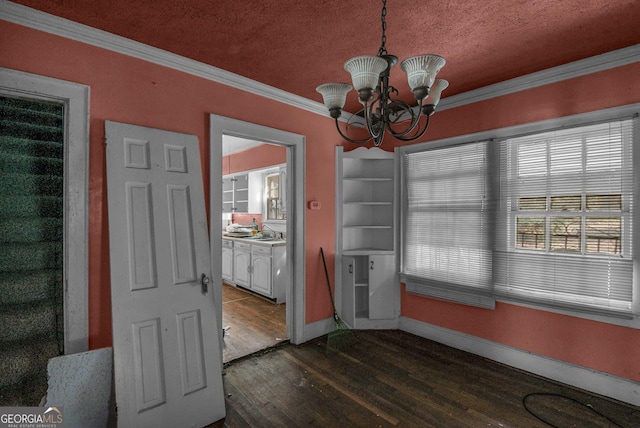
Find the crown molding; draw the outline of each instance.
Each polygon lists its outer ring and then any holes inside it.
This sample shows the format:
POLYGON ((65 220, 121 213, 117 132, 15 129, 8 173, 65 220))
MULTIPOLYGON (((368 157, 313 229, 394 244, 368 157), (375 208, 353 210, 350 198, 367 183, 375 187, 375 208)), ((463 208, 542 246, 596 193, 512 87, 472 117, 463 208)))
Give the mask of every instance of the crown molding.
POLYGON ((141 43, 69 20, 4 0, 0 0, 0 19, 84 43, 143 60, 193 75, 228 86, 242 90, 318 114, 329 116, 326 107, 322 104, 236 74, 141 43))
POLYGON ((628 47, 562 65, 501 82, 442 99, 437 111, 454 108, 522 91, 529 89, 554 83, 634 63, 640 61, 640 44, 628 47))
MULTIPOLYGON (((116 35, 46 13, 5 0, 0 0, 0 19, 133 57, 193 75, 267 98, 324 116, 329 117, 329 113, 322 103, 316 102, 236 74, 116 35)), ((640 44, 548 69, 441 99, 438 111, 454 108, 561 81, 633 63, 640 61, 640 44)), ((344 111, 340 121, 347 121, 352 114, 344 111)))

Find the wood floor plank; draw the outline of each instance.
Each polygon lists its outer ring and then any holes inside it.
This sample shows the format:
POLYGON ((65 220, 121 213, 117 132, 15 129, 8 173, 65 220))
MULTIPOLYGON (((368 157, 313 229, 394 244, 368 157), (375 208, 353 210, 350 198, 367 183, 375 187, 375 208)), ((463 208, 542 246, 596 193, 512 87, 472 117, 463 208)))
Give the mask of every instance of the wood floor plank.
POLYGON ((359 331, 357 342, 338 352, 326 352, 326 337, 297 346, 286 344, 266 353, 238 360, 226 366, 225 382, 227 417, 215 427, 381 427, 549 427, 524 408, 523 400, 528 394, 539 392, 556 394, 560 396, 528 396, 529 407, 536 415, 551 421, 558 426, 595 427, 615 426, 592 410, 597 410, 623 427, 640 427, 640 408, 595 395, 400 331, 359 331), (573 402, 589 403, 591 408, 573 402))
POLYGON ((223 362, 228 362, 279 344, 288 340, 288 335, 286 323, 286 304, 277 304, 248 291, 223 283, 223 314, 223 326, 225 330, 223 354, 223 362))

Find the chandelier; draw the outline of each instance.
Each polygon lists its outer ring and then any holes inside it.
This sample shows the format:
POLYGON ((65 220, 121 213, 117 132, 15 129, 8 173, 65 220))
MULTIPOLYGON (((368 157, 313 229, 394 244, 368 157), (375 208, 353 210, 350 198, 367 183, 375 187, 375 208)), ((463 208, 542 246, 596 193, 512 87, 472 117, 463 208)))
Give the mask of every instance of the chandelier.
POLYGON ((446 62, 440 55, 429 54, 411 57, 401 61, 400 68, 407 73, 408 83, 418 104, 413 107, 405 102, 391 97, 392 93, 398 95, 398 90, 389 84, 390 70, 398 61, 397 57, 388 53, 386 49, 386 0, 382 0, 383 5, 381 17, 382 27, 382 41, 377 56, 359 56, 348 60, 344 65, 344 69, 351 74, 353 85, 364 108, 347 119, 344 133, 340 127, 338 121, 346 101, 346 97, 352 86, 345 83, 328 83, 320 85, 315 90, 322 95, 325 106, 329 109, 330 115, 335 121, 338 132, 346 140, 352 143, 366 143, 373 140, 375 146, 381 146, 385 132, 402 141, 411 141, 421 137, 428 128, 430 116, 434 114, 442 92, 449 84, 447 80, 434 78, 446 62), (370 136, 361 139, 349 137, 351 126, 361 128, 362 117, 370 136))

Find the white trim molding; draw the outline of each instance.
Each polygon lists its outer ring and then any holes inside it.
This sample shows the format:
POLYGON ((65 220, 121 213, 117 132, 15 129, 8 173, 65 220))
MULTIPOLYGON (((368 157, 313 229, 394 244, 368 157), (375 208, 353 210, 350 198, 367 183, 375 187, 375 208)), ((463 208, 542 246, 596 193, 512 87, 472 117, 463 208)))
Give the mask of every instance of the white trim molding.
POLYGON ((467 334, 404 317, 400 317, 400 330, 461 350, 468 352, 541 376, 579 388, 619 400, 636 406, 640 406, 640 383, 606 373, 562 361, 467 334))
MULTIPOLYGON (((230 72, 119 36, 5 0, 0 2, 0 19, 116 52, 200 77, 321 115, 328 117, 329 113, 323 104, 276 88, 230 72)), ((463 93, 443 98, 438 107, 438 111, 449 109, 577 77, 622 66, 640 61, 640 44, 638 44, 512 79, 463 93)), ((340 121, 347 121, 352 114, 344 111, 340 121)), ((353 118, 357 124, 358 118, 353 118)))
POLYGON ((32 98, 56 102, 65 106, 64 199, 64 283, 64 354, 70 354, 88 351, 88 181, 89 123, 89 87, 82 85, 0 67, 0 94, 17 97, 32 98))
MULTIPOLYGON (((306 138, 301 135, 210 113, 210 206, 209 212, 211 225, 219 224, 222 214, 222 205, 216 201, 222 201, 222 146, 223 136, 232 136, 250 140, 260 141, 286 147, 287 151, 287 187, 288 218, 286 223, 287 239, 287 265, 289 269, 289 276, 286 288, 286 318, 288 333, 291 343, 298 344, 306 341, 306 309, 305 216, 305 178, 306 138)), ((221 272, 221 246, 222 232, 220 227, 210 227, 210 236, 213 272, 221 272)), ((215 275, 213 279, 215 293, 214 298, 221 303, 222 289, 222 276, 215 275)), ((222 304, 218 303, 218 320, 221 324, 222 304)))
POLYGON ((602 71, 619 67, 640 61, 640 44, 580 60, 494 84, 442 99, 438 107, 438 111, 454 108, 542 86, 602 71))

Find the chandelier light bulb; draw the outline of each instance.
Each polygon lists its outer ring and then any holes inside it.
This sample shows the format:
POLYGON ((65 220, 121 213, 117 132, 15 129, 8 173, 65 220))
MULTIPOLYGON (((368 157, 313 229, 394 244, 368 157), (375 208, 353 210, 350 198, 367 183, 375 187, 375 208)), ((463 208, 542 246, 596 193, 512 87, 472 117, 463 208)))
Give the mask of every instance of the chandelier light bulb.
POLYGON ((444 79, 437 79, 434 83, 431 89, 430 96, 430 103, 437 107, 440 100, 442 91, 449 86, 449 82, 444 79))
POLYGON ((352 75, 353 86, 359 93, 364 90, 371 91, 377 86, 380 75, 388 66, 388 62, 384 59, 378 56, 359 56, 351 59, 344 63, 344 69, 352 75))
POLYGON ((412 91, 414 91, 419 88, 431 88, 437 74, 446 62, 444 58, 438 55, 431 54, 409 57, 400 63, 401 69, 407 73, 408 83, 412 91))
POLYGON ((324 104, 329 110, 337 108, 342 109, 345 105, 347 93, 352 89, 351 85, 344 83, 328 83, 318 86, 316 89, 323 97, 324 104))

